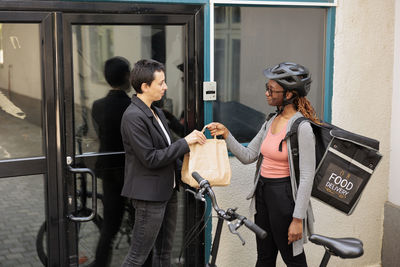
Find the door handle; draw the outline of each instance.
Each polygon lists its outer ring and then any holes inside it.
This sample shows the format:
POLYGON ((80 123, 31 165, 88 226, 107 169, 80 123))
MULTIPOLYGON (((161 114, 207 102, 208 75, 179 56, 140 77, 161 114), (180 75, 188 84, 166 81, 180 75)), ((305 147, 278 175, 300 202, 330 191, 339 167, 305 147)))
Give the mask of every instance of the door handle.
POLYGON ((77 174, 88 174, 91 176, 92 180, 92 210, 90 214, 91 215, 81 217, 70 214, 67 216, 71 221, 78 222, 86 222, 94 219, 97 213, 97 184, 96 177, 94 173, 91 169, 87 168, 74 168, 70 166, 68 166, 68 170, 72 173, 77 174))

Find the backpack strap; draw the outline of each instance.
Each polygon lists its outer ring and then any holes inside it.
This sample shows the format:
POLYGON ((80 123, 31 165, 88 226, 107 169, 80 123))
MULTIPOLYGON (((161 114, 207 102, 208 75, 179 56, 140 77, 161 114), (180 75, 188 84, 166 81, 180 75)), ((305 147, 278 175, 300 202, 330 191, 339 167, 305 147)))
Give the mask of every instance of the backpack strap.
POLYGON ((304 117, 298 117, 293 123, 289 131, 284 138, 280 143, 279 147, 279 151, 282 151, 282 144, 284 140, 290 139, 290 143, 291 151, 293 162, 296 180, 297 185, 298 187, 300 174, 299 165, 299 161, 298 140, 298 135, 297 137, 298 128, 301 122, 308 119, 304 117))

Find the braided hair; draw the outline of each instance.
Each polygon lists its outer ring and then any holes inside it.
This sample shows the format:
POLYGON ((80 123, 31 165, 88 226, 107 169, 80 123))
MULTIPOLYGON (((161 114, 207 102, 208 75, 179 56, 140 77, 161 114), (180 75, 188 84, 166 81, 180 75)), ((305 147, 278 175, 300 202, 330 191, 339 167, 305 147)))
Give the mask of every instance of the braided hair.
POLYGON ((296 95, 294 98, 293 104, 294 104, 297 111, 301 112, 303 116, 318 124, 322 124, 322 123, 317 116, 315 110, 312 105, 309 101, 305 96, 301 97, 298 96, 296 91, 292 92, 296 95))

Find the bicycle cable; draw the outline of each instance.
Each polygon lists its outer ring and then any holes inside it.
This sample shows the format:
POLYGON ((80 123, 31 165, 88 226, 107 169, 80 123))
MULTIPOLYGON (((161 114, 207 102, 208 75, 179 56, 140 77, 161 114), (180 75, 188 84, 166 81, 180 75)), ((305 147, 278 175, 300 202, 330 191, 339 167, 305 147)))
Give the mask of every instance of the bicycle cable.
POLYGON ((184 238, 184 240, 186 240, 182 246, 181 249, 179 256, 179 263, 181 263, 181 259, 183 252, 198 236, 204 229, 208 223, 209 220, 212 216, 212 214, 206 219, 203 226, 199 229, 200 225, 201 227, 201 223, 204 219, 207 211, 207 201, 204 201, 205 205, 204 211, 202 216, 198 223, 197 223, 189 230, 187 235, 184 238))

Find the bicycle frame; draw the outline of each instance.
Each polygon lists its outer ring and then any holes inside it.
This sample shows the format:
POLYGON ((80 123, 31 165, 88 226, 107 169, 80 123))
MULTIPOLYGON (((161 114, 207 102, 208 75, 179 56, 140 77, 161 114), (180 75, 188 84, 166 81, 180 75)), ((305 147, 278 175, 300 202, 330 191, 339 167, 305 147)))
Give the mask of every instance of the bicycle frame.
POLYGON ((319 267, 326 267, 330 259, 331 255, 331 253, 326 249, 325 248, 325 252, 323 258, 324 259, 322 259, 320 264, 319 267))
POLYGON ((200 190, 196 193, 188 189, 188 191, 193 193, 196 199, 203 201, 205 201, 204 196, 206 194, 209 196, 212 202, 212 206, 218 215, 218 222, 215 236, 213 242, 211 256, 211 262, 205 265, 208 267, 216 267, 216 259, 219 247, 221 233, 222 231, 223 221, 225 220, 229 222, 229 229, 231 233, 238 235, 244 246, 245 242, 238 232, 236 230, 244 224, 248 228, 252 231, 260 238, 265 238, 267 234, 265 231, 242 215, 235 213, 236 209, 228 208, 225 212, 225 210, 219 208, 216 199, 215 195, 208 181, 203 179, 197 172, 193 172, 192 175, 194 179, 198 182, 200 186, 200 190), (233 220, 238 220, 233 226, 230 222, 235 221, 233 220))
POLYGON ((222 231, 223 223, 224 219, 219 216, 218 219, 218 221, 216 231, 213 242, 211 254, 211 262, 207 264, 206 263, 206 267, 216 267, 216 264, 215 266, 218 250, 219 248, 220 238, 222 231))
MULTIPOLYGON (((212 206, 218 215, 218 223, 212 246, 211 257, 211 262, 207 263, 205 267, 215 267, 216 260, 219 247, 221 233, 224 220, 229 221, 228 225, 231 233, 236 234, 241 239, 242 245, 246 244, 239 234, 236 230, 244 224, 244 225, 255 233, 261 239, 265 238, 267 234, 264 230, 245 217, 235 212, 237 210, 229 208, 226 212, 219 208, 217 204, 215 195, 208 181, 201 177, 197 172, 193 172, 192 175, 194 179, 198 182, 200 189, 196 192, 186 189, 193 194, 195 198, 204 202, 204 197, 206 193, 209 196, 212 202, 212 206), (229 222, 233 221, 237 219, 237 223, 233 225, 229 222)), ((361 240, 354 238, 332 238, 316 234, 312 234, 308 239, 315 244, 325 246, 325 252, 322 260, 319 266, 322 267, 326 267, 330 259, 331 255, 338 256, 345 259, 350 258, 357 258, 363 255, 364 251, 363 248, 363 244, 361 240)))

